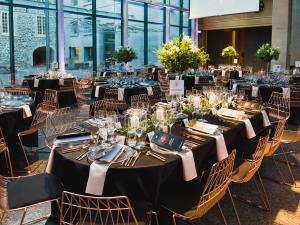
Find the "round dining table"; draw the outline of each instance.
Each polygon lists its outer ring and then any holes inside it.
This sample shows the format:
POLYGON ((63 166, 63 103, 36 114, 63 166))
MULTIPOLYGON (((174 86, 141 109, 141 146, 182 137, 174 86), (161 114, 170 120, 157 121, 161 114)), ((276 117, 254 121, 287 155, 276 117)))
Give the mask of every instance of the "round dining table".
MULTIPOLYGON (((163 155, 168 159, 164 162, 142 153, 133 167, 125 167, 118 163, 112 164, 107 171, 103 192, 103 196, 108 196, 125 195, 132 199, 142 200, 151 203, 154 208, 159 207, 161 190, 187 184, 190 181, 185 181, 183 177, 183 167, 181 158, 175 154, 163 155)), ((51 172, 60 179, 64 186, 65 190, 81 194, 85 194, 89 174, 90 162, 85 158, 81 160, 75 159, 84 151, 64 153, 60 148, 55 148, 53 153, 52 168, 51 172)), ((237 149, 238 155, 246 157, 252 157, 253 152, 256 147, 258 136, 268 128, 263 126, 263 118, 260 112, 248 114, 252 125, 257 135, 252 139, 247 138, 245 126, 244 122, 228 120, 213 116, 208 116, 206 119, 211 123, 218 124, 223 129, 223 133, 229 154, 233 149, 237 149)), ((172 134, 185 137, 185 139, 194 144, 192 150, 198 177, 200 177, 203 171, 208 171, 217 160, 216 145, 216 139, 212 137, 207 137, 198 139, 189 135, 181 123, 176 123, 173 127, 172 134)), ((150 149, 149 145, 146 149, 150 149)))
POLYGON ((98 100, 102 100, 104 99, 105 91, 107 88, 112 89, 124 88, 124 96, 123 98, 128 105, 130 105, 131 101, 131 97, 134 95, 147 94, 149 95, 148 90, 147 88, 151 87, 153 89, 154 87, 159 85, 158 82, 154 81, 148 81, 143 84, 136 85, 130 86, 125 86, 117 87, 109 85, 107 82, 103 82, 95 83, 92 89, 91 95, 91 99, 98 100))

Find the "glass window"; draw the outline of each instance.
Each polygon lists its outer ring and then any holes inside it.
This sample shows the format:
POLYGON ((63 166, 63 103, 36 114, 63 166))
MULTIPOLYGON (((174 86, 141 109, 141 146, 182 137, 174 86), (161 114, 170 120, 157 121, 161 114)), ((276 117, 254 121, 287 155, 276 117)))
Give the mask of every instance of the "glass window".
POLYGON ((1 17, 2 21, 2 33, 4 34, 8 34, 9 32, 8 17, 8 12, 2 12, 2 19, 1 17))
POLYGON ((172 40, 179 37, 180 33, 179 34, 180 30, 179 27, 177 27, 171 26, 170 29, 170 40, 172 40))
MULTIPOLYGON (((0 33, 1 42, 0 61, 0 85, 1 83, 1 82, 6 85, 9 85, 10 83, 10 46, 9 33, 9 29, 7 29, 7 33, 0 33)), ((9 15, 8 8, 7 6, 0 6, 1 11, 2 11, 0 15, 1 15, 1 22, 2 28, 1 26, 1 31, 3 31, 3 19, 2 17, 3 13, 7 15, 7 19, 9 15)))
POLYGON ((56 7, 56 0, 13 0, 13 3, 16 4, 31 6, 38 7, 42 7, 55 9, 56 7))
POLYGON ((92 21, 90 16, 76 14, 66 13, 64 15, 65 21, 64 19, 65 35, 65 56, 66 56, 65 60, 66 70, 70 73, 77 75, 78 78, 81 78, 86 70, 92 70, 92 59, 93 55, 92 54, 93 50, 92 33, 92 21))
POLYGON ((158 63, 158 60, 156 54, 157 49, 158 49, 162 46, 163 42, 163 25, 157 24, 148 24, 148 63, 149 65, 158 63))
POLYGON ((190 0, 183 0, 183 8, 188 9, 189 9, 189 6, 190 0))
POLYGON ((170 3, 169 4, 173 6, 180 7, 180 0, 168 0, 166 1, 170 3))
POLYGON ((96 7, 97 15, 103 15, 113 17, 121 18, 121 1, 119 0, 97 0, 96 3, 96 7))
POLYGON ((183 26, 188 27, 189 25, 189 13, 187 12, 183 12, 183 26))
POLYGON ((117 48, 121 46, 121 20, 113 19, 101 18, 97 18, 97 61, 98 59, 97 66, 100 67, 109 66, 110 64, 110 59, 111 59, 114 52, 117 48))
POLYGON ((131 2, 128 5, 128 18, 132 20, 135 20, 144 21, 144 4, 141 3, 131 2))
POLYGON ((64 10, 70 11, 73 12, 79 12, 83 13, 92 14, 92 1, 90 0, 63 0, 64 4, 64 10))
POLYGON ((44 35, 46 34, 45 27, 45 17, 43 16, 37 16, 37 31, 38 35, 44 35))
POLYGON ((138 59, 137 59, 132 62, 133 66, 140 68, 142 68, 144 64, 144 23, 138 22, 129 21, 128 26, 128 42, 129 47, 131 47, 136 51, 138 59))
POLYGON ((21 79, 24 75, 40 73, 45 73, 50 67, 51 63, 57 62, 56 55, 57 55, 56 50, 57 45, 56 40, 56 11, 48 11, 29 8, 15 7, 13 8, 14 15, 15 25, 14 23, 15 30, 14 37, 15 53, 15 57, 16 79, 21 79), (34 26, 32 23, 32 21, 38 21, 34 26))
POLYGON ((150 22, 161 23, 165 22, 163 20, 163 8, 158 7, 154 7, 149 5, 148 10, 148 21, 150 22))
POLYGON ((170 13, 170 24, 173 25, 178 25, 179 27, 180 23, 180 12, 177 10, 171 10, 170 13))

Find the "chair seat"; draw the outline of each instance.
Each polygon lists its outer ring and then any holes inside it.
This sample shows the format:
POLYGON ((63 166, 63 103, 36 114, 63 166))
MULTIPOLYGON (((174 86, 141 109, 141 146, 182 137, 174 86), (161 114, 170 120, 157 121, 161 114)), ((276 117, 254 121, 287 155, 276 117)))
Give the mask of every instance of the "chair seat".
POLYGON ((265 157, 266 156, 270 156, 268 154, 270 150, 272 143, 270 142, 269 141, 266 145, 264 152, 265 157))
POLYGON ((299 141, 300 139, 300 133, 297 131, 288 130, 284 130, 281 140, 282 143, 290 144, 291 143, 295 143, 299 141))
POLYGON ((245 160, 237 160, 236 158, 236 163, 234 171, 233 169, 232 177, 232 181, 238 183, 243 182, 243 180, 248 174, 250 169, 250 165, 251 165, 249 161, 245 160))
POLYGON ((8 196, 8 203, 9 209, 14 209, 29 206, 41 202, 58 198, 62 195, 63 188, 58 178, 51 174, 40 174, 32 176, 28 176, 23 178, 21 178, 8 182, 7 186, 8 196))

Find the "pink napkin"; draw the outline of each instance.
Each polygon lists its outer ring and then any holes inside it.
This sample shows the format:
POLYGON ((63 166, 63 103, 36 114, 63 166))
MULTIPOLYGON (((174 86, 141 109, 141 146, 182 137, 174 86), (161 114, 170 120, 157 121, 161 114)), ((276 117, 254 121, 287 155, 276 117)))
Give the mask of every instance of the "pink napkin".
POLYGON ((97 195, 101 195, 103 194, 103 190, 106 177, 106 174, 110 165, 109 163, 103 164, 98 164, 97 162, 93 162, 90 166, 88 182, 87 181, 86 191, 84 192, 91 194, 97 195))
POLYGON ((27 105, 23 105, 19 107, 23 109, 23 118, 27 118, 32 116, 31 110, 29 106, 27 105))
POLYGON ((271 125, 270 121, 267 114, 265 110, 263 110, 261 111, 263 118, 263 126, 266 127, 271 125))
POLYGON ((38 87, 39 83, 39 79, 36 79, 35 77, 34 82, 34 87, 38 87))
POLYGON ((193 179, 197 177, 197 173, 194 159, 193 152, 191 151, 186 151, 188 152, 180 153, 178 151, 177 156, 178 154, 181 158, 182 159, 183 171, 184 180, 187 181, 193 180, 193 179))
POLYGON ((250 139, 256 136, 255 132, 251 123, 249 119, 244 119, 246 120, 242 120, 245 124, 246 132, 248 140, 249 139, 250 139))

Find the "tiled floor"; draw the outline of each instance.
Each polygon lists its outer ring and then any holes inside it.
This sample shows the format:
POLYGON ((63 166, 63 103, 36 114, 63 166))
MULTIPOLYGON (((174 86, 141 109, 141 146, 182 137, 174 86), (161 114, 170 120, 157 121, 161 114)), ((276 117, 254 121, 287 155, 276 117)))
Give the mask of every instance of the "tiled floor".
MULTIPOLYGON (((235 201, 241 221, 242 225, 300 225, 300 188, 290 187, 285 185, 281 185, 267 179, 263 179, 271 204, 272 210, 268 212, 255 208, 237 200, 235 201)), ((234 184, 230 186, 233 194, 237 194, 238 196, 248 198, 259 202, 258 195, 252 183, 242 184, 244 185, 234 184)), ((37 154, 29 154, 32 161, 31 169, 33 173, 38 173, 43 172, 46 165, 46 160, 49 153, 41 153, 37 154)), ((216 225, 223 224, 222 218, 216 206, 196 224, 216 225)), ((228 224, 235 225, 237 224, 235 218, 233 209, 228 196, 225 196, 221 203, 225 216, 228 220, 228 224)), ((261 168, 261 174, 278 179, 279 176, 276 173, 275 167, 272 161, 268 159, 265 159, 261 168)), ((300 187, 300 143, 298 146, 298 154, 290 155, 288 159, 294 162, 299 166, 294 168, 295 176, 300 187)), ((48 204, 43 207, 34 208, 28 212, 27 219, 35 218, 38 215, 44 215, 48 213, 50 208, 48 204)), ((13 225, 18 224, 18 220, 20 219, 20 213, 9 215, 9 218, 2 224, 13 225)), ((280 166, 285 173, 286 177, 288 177, 287 168, 284 164, 280 163, 280 166)), ((45 222, 37 223, 40 225, 45 224, 45 222)))

